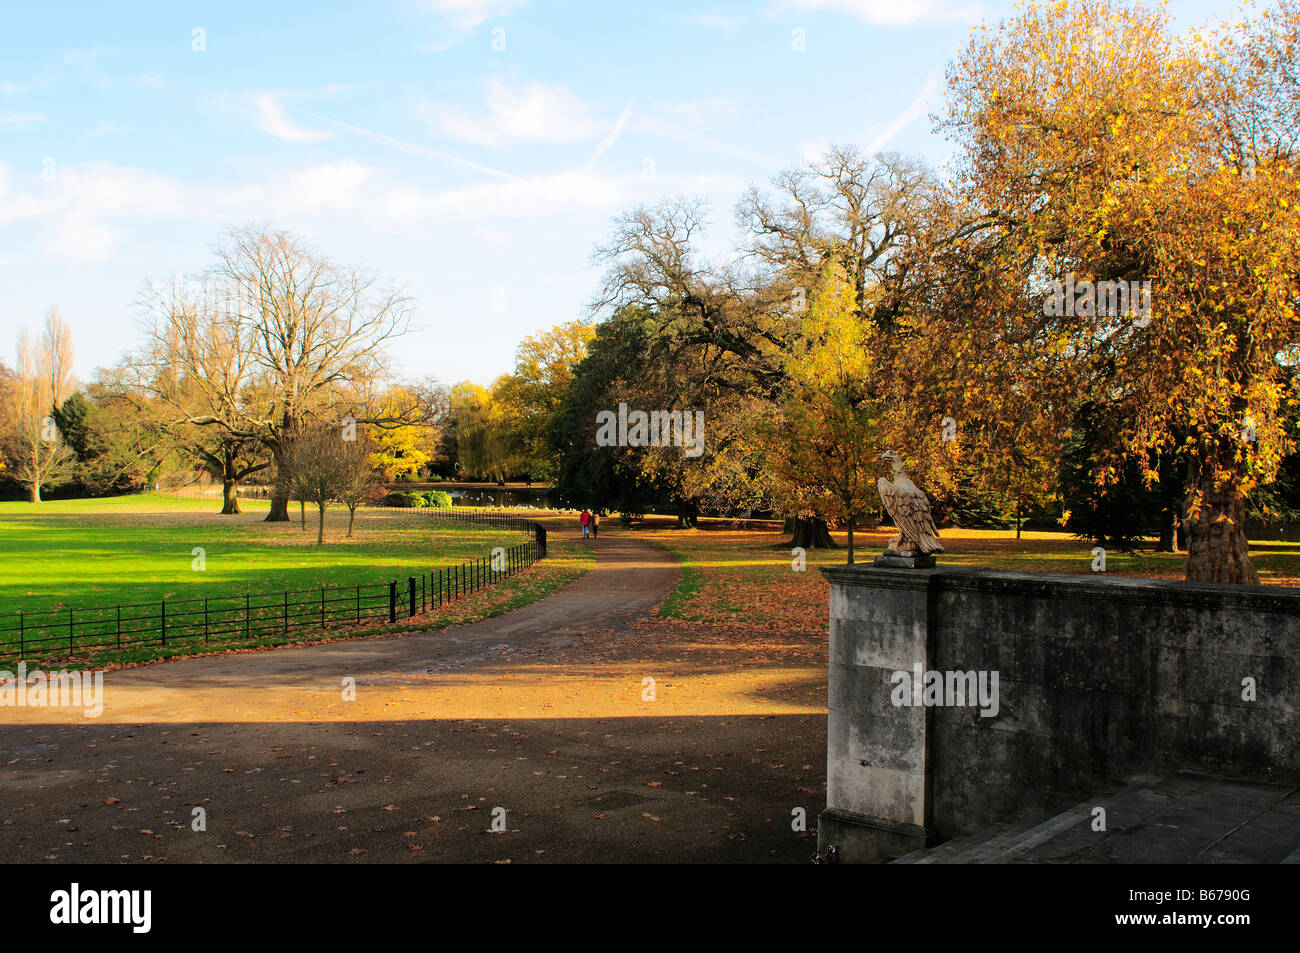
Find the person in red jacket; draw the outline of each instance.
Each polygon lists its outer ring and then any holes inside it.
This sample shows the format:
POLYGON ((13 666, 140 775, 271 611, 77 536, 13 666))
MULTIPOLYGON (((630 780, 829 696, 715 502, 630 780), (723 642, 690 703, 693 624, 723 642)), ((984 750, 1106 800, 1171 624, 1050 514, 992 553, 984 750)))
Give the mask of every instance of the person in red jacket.
POLYGON ((589 511, 584 507, 579 519, 582 530, 582 538, 587 539, 589 536, 591 516, 589 511))

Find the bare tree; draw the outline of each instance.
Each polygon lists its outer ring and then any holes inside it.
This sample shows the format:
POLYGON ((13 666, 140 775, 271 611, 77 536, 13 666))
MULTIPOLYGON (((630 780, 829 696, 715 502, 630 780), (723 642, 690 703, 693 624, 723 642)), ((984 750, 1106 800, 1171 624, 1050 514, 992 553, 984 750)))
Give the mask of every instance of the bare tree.
POLYGON ((119 396, 131 397, 139 408, 150 405, 158 424, 180 450, 192 458, 223 485, 223 514, 239 514, 237 491, 240 481, 272 465, 262 439, 269 402, 258 373, 252 327, 232 305, 230 294, 210 275, 162 286, 152 285, 142 300, 149 314, 145 348, 125 364, 115 389, 119 396))
MULTIPOLYGON (((357 435, 357 439, 350 441, 345 440, 340 452, 340 476, 337 494, 338 501, 348 508, 349 514, 347 537, 351 539, 357 508, 372 499, 383 489, 380 476, 371 465, 370 458, 375 449, 374 443, 367 436, 357 435)), ((345 429, 343 436, 348 436, 345 429)))
MULTIPOLYGON (((384 345, 409 329, 411 302, 400 290, 380 288, 376 275, 362 269, 339 267, 289 234, 268 229, 246 228, 233 231, 218 249, 218 275, 231 287, 240 322, 248 327, 269 404, 252 428, 275 457, 277 467, 285 470, 285 444, 299 428, 324 422, 336 423, 344 414, 349 392, 384 373, 384 345)), ((286 486, 277 485, 267 521, 288 520, 286 486)))
POLYGON ((903 252, 913 245, 926 222, 939 184, 933 172, 923 165, 894 154, 865 155, 852 146, 833 146, 818 160, 782 172, 773 179, 770 193, 752 187, 736 206, 736 222, 749 233, 748 257, 758 262, 769 286, 802 311, 801 295, 808 294, 829 261, 836 261, 844 270, 852 286, 859 316, 869 315, 886 324, 901 306, 897 294, 905 277, 903 252))
POLYGON ((13 479, 29 490, 31 503, 41 502, 41 488, 69 471, 75 458, 58 431, 53 415, 58 406, 74 389, 71 371, 73 356, 71 333, 56 309, 50 308, 40 339, 35 345, 24 331, 18 342, 17 364, 13 373, 5 422, 6 455, 11 461, 10 473, 13 479))
POLYGON ((346 434, 339 428, 308 424, 283 437, 280 456, 282 485, 304 504, 310 502, 318 508, 318 545, 322 545, 325 513, 329 504, 340 497, 356 477, 356 441, 344 440, 346 434))

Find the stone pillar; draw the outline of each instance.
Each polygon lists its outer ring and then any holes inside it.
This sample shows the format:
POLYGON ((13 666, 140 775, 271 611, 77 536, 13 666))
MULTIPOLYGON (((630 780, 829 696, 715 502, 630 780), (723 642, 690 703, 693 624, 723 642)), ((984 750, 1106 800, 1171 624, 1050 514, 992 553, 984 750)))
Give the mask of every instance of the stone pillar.
POLYGON ((859 565, 822 569, 830 585, 827 789, 827 807, 818 822, 818 856, 823 862, 879 863, 932 844, 937 840, 930 823, 931 801, 927 768, 931 708, 891 705, 895 671, 911 672, 917 663, 929 671, 932 651, 930 582, 935 570, 886 568, 859 565))

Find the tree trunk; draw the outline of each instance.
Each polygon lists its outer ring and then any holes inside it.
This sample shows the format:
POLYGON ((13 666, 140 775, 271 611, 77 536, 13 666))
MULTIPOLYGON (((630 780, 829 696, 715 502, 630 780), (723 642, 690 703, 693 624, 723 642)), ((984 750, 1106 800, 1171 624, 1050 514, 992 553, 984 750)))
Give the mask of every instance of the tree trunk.
POLYGON ((305 532, 305 500, 300 500, 300 515, 301 529, 305 532))
POLYGON ((32 483, 30 490, 30 503, 41 503, 40 488, 39 483, 32 483))
POLYGON ((839 548, 829 534, 828 525, 824 519, 814 518, 797 518, 794 523, 794 528, 791 546, 807 549, 820 548, 839 548))
POLYGON ((1259 585, 1259 578, 1248 553, 1248 542, 1244 532, 1245 500, 1234 487, 1203 490, 1202 504, 1195 518, 1187 520, 1187 554, 1185 572, 1187 581, 1259 585))
POLYGON ((353 526, 355 518, 356 506, 349 506, 349 520, 347 532, 346 534, 347 538, 351 538, 353 534, 353 526))
POLYGON ((237 492, 237 481, 231 478, 225 478, 223 481, 223 507, 221 511, 221 515, 231 515, 240 514, 241 510, 238 503, 237 492))
POLYGON ((318 531, 317 545, 319 546, 323 544, 323 533, 326 507, 323 505, 319 505, 318 508, 319 512, 318 531))
POLYGON ((854 519, 851 515, 847 521, 847 565, 854 565, 854 519))
POLYGON ((1016 539, 1020 541, 1021 537, 1022 522, 1021 513, 1021 500, 1019 494, 1017 494, 1016 501, 1016 539))
POLYGON ((277 488, 272 492, 270 509, 265 521, 272 522, 290 522, 288 508, 290 496, 288 491, 277 488))
POLYGON ((288 508, 291 496, 291 489, 288 478, 288 471, 281 457, 281 451, 277 448, 272 451, 276 478, 271 493, 271 502, 269 511, 265 521, 270 522, 290 522, 290 517, 288 508))

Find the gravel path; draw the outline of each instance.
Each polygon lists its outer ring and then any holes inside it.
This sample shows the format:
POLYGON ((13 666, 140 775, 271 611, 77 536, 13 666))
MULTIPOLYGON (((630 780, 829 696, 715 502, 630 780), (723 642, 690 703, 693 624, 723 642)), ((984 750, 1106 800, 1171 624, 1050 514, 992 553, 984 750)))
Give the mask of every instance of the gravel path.
POLYGON ((596 540, 597 566, 566 590, 506 615, 437 632, 175 661, 105 674, 105 712, 93 720, 72 709, 0 708, 0 862, 271 862, 806 861, 812 856, 816 813, 824 805, 824 669, 776 664, 750 671, 699 629, 658 624, 649 614, 680 578, 676 560, 659 548, 628 535, 609 533, 596 540), (791 830, 794 809, 803 808, 809 832, 791 830), (196 830, 195 808, 202 808, 207 830, 196 830), (355 683, 355 699, 344 699, 348 679, 355 683))

